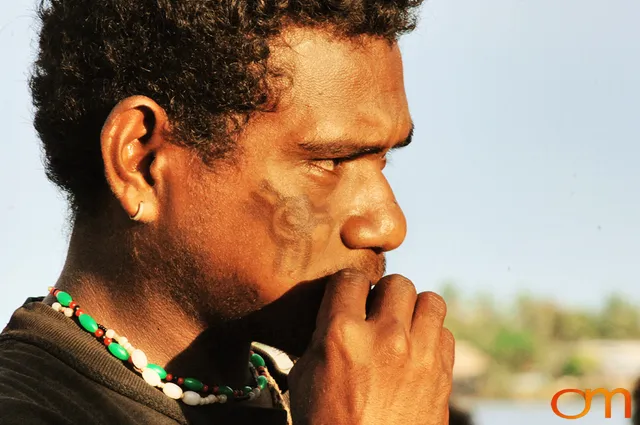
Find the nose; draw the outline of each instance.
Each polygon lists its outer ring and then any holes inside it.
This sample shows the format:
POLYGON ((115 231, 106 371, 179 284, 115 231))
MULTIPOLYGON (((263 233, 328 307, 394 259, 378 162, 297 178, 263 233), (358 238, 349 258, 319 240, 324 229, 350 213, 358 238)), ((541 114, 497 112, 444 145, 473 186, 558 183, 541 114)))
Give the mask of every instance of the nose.
POLYGON ((362 194, 355 199, 360 201, 354 207, 355 212, 348 216, 341 229, 341 238, 344 245, 351 249, 371 249, 377 252, 384 252, 393 250, 400 246, 406 237, 406 219, 388 184, 385 179, 384 185, 376 190, 369 186, 368 190, 364 190, 362 194))

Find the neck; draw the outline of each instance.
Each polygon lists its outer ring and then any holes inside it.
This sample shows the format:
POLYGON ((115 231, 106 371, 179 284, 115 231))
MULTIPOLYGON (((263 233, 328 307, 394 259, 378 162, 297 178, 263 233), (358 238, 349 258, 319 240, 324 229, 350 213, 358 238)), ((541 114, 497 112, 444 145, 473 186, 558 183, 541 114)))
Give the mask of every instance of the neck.
POLYGON ((75 227, 72 236, 67 261, 55 288, 69 292, 84 311, 105 326, 128 338, 129 342, 146 353, 150 363, 158 364, 175 376, 196 378, 209 385, 226 385, 236 389, 248 384, 251 378, 248 366, 249 353, 252 339, 248 333, 231 324, 220 319, 217 323, 205 323, 164 291, 164 282, 153 279, 148 272, 137 267, 134 261, 125 261, 126 254, 113 252, 114 241, 96 241, 95 233, 90 236, 75 227))

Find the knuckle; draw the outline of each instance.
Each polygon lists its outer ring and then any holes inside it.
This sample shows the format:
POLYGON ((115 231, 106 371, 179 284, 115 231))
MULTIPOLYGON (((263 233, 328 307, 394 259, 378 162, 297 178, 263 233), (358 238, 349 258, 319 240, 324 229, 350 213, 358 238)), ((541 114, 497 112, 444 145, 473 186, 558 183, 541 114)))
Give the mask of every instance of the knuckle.
POLYGON ((408 356, 409 352, 409 344, 407 338, 401 335, 393 335, 388 342, 388 353, 392 356, 396 358, 404 358, 408 356))
POLYGON ((439 317, 444 318, 447 312, 447 306, 445 300, 441 296, 434 292, 428 291, 419 294, 419 298, 424 298, 425 303, 428 307, 431 312, 439 317))
POLYGON ((326 334, 326 338, 332 342, 333 344, 344 345, 354 341, 360 325, 355 320, 343 315, 335 315, 330 321, 327 327, 326 334))
POLYGON ((452 387, 453 374, 453 370, 448 367, 444 369, 443 374, 442 382, 441 384, 443 387, 450 388, 452 387))
POLYGON ((452 387, 452 376, 449 371, 438 375, 436 379, 436 384, 439 390, 438 392, 444 396, 449 394, 452 387))
POLYGON ((367 365, 370 359, 362 356, 362 351, 370 345, 366 332, 363 332, 363 327, 361 323, 346 316, 337 316, 331 320, 325 330, 324 338, 320 346, 314 354, 318 357, 330 362, 336 361, 340 364, 361 365, 367 365))
POLYGON ((448 372, 452 374, 456 356, 455 349, 455 338, 449 329, 445 328, 444 327, 442 335, 443 344, 442 350, 442 354, 446 359, 445 364, 445 368, 448 372))
POLYGON ((396 290, 416 294, 417 292, 416 288, 413 282, 409 279, 401 275, 397 274, 393 274, 385 277, 386 282, 390 285, 396 290))
POLYGON ((390 322, 384 326, 387 330, 384 342, 384 345, 386 354, 393 358, 400 359, 406 359, 410 354, 411 345, 409 336, 403 326, 399 322, 390 322))
POLYGON ((455 338, 453 334, 448 328, 444 327, 443 326, 442 333, 442 339, 444 343, 451 346, 455 346, 455 338))

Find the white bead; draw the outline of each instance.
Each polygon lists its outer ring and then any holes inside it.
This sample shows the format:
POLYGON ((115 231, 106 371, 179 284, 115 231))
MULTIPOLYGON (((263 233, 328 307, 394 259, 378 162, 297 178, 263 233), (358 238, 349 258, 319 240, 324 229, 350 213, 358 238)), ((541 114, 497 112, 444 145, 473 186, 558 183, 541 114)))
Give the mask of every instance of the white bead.
POLYGON ((143 370, 142 375, 143 379, 150 385, 155 387, 159 385, 162 381, 160 377, 157 372, 152 369, 146 368, 148 369, 143 370))
POLYGON ((257 387, 252 390, 252 391, 255 395, 257 399, 260 396, 261 392, 260 388, 257 387))
POLYGON ((66 308, 64 311, 64 315, 67 317, 72 317, 74 313, 73 309, 69 308, 66 308))
POLYGON ((200 404, 205 405, 216 403, 217 399, 214 395, 210 395, 206 397, 203 397, 200 404))
POLYGON ((58 302, 54 302, 51 307, 56 311, 60 311, 61 307, 62 307, 60 303, 58 302))
MULTIPOLYGON (((135 349, 131 355, 131 357, 133 365, 139 369, 145 369, 148 363, 148 360, 146 354, 142 351, 138 349, 135 349)), ((127 349, 127 346, 123 348, 127 349)))
POLYGON ((254 400, 256 398, 256 394, 252 391, 248 393, 249 400, 254 400))
POLYGON ((113 339, 115 335, 115 331, 111 329, 108 329, 105 334, 106 337, 112 339, 113 339))
POLYGON ((166 383, 163 389, 163 392, 169 397, 177 400, 181 398, 183 393, 182 389, 177 385, 172 383, 166 383))
POLYGON ((135 351, 135 349, 132 345, 132 344, 128 342, 122 346, 128 352, 131 354, 135 351))
POLYGON ((223 404, 226 403, 227 399, 227 396, 223 394, 222 394, 217 397, 219 402, 219 403, 223 404))
POLYGON ((201 399, 202 399, 198 393, 191 391, 185 391, 182 396, 182 400, 185 404, 189 405, 194 406, 201 404, 201 399))
POLYGON ((127 338, 123 336, 119 336, 117 337, 117 341, 120 345, 124 346, 127 342, 128 344, 128 338, 127 338))

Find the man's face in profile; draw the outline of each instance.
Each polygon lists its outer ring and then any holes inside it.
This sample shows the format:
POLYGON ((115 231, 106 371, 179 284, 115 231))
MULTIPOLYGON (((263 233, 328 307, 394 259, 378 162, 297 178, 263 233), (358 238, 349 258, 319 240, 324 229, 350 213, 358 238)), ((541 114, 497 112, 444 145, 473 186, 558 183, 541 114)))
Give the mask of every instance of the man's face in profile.
POLYGON ((162 217, 167 243, 187 256, 191 267, 197 269, 202 282, 195 283, 200 296, 227 300, 225 315, 241 317, 277 299, 299 283, 320 278, 345 267, 356 267, 368 274, 374 283, 383 274, 383 252, 399 247, 406 234, 405 218, 383 173, 387 151, 410 140, 412 124, 404 88, 401 56, 398 46, 379 39, 338 40, 319 30, 286 31, 284 44, 272 48, 272 61, 287 71, 290 79, 282 94, 276 111, 257 115, 249 121, 239 138, 236 159, 233 165, 215 165, 209 168, 188 156, 176 167, 162 217))

